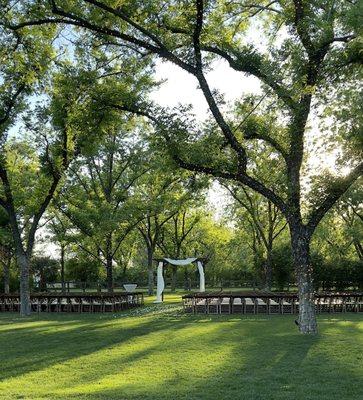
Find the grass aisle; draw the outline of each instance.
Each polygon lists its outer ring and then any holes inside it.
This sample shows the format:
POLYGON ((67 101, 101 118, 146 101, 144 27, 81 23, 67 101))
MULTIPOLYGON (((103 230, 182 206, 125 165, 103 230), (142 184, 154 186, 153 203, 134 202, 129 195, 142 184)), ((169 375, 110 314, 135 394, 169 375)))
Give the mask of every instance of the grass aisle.
POLYGON ((363 398, 363 316, 355 314, 319 316, 320 335, 314 338, 299 335, 293 322, 295 316, 199 316, 183 315, 175 305, 171 304, 161 307, 148 304, 144 309, 114 315, 44 314, 23 320, 14 314, 0 314, 0 399, 118 399, 219 400, 246 399, 253 400, 294 399, 359 400, 363 398))

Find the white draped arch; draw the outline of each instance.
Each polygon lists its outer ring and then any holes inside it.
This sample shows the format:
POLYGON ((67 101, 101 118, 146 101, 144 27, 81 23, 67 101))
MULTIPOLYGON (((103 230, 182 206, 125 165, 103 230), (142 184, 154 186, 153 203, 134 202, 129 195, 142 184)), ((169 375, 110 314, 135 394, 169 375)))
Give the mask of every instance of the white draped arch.
POLYGON ((199 273, 200 278, 199 289, 200 292, 205 292, 205 279, 204 268, 203 263, 201 258, 192 257, 184 259, 176 259, 166 258, 155 260, 158 262, 157 271, 157 294, 155 303, 162 303, 163 301, 162 293, 163 293, 165 286, 164 278, 163 273, 164 264, 167 263, 178 266, 185 266, 194 263, 196 263, 199 273))

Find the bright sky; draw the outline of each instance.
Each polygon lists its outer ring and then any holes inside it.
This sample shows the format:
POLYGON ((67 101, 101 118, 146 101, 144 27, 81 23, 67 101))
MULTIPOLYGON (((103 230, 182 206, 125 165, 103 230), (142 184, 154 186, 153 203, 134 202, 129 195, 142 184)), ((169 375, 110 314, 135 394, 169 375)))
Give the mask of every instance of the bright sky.
MULTIPOLYGON (((163 106, 175 106, 179 104, 192 104, 196 115, 199 120, 205 119, 208 108, 207 104, 200 90, 198 90, 198 83, 194 77, 180 68, 169 62, 158 62, 156 68, 156 79, 167 79, 160 89, 155 92, 152 97, 157 103, 163 106)), ((259 82, 257 78, 251 76, 247 77, 241 73, 235 71, 228 66, 227 62, 219 60, 213 63, 213 70, 206 75, 211 88, 215 89, 224 94, 227 101, 233 101, 244 94, 253 93, 261 93, 259 82)))
MULTIPOLYGON (((164 84, 156 91, 152 94, 152 99, 162 106, 172 107, 181 104, 192 104, 197 120, 201 121, 206 118, 208 110, 207 104, 195 78, 172 63, 159 61, 156 66, 156 79, 165 80, 164 84)), ((213 68, 207 75, 207 79, 212 89, 216 89, 225 96, 226 102, 232 102, 243 95, 254 93, 255 94, 262 93, 258 79, 252 76, 247 76, 230 68, 227 62, 223 61, 215 61, 213 68)), ((316 171, 323 167, 335 171, 335 159, 339 152, 337 148, 333 153, 329 154, 322 152, 318 152, 316 143, 312 140, 320 137, 318 123, 318 119, 313 117, 310 122, 310 130, 307 134, 306 144, 307 154, 309 154, 308 163, 312 172, 316 171)), ((225 190, 215 182, 212 186, 209 192, 208 199, 211 206, 215 209, 217 217, 221 214, 223 207, 227 199, 225 190)))
MULTIPOLYGON (((197 120, 202 121, 206 118, 208 111, 208 106, 202 93, 198 88, 198 83, 194 77, 175 65, 169 62, 158 62, 156 69, 156 80, 166 80, 162 86, 152 94, 152 99, 162 106, 172 107, 181 104, 192 104, 197 120)), ((210 87, 217 90, 224 95, 227 102, 232 102, 244 94, 256 94, 261 93, 261 91, 258 79, 251 76, 247 77, 242 74, 231 69, 226 61, 215 61, 213 68, 207 75, 207 77, 210 87)), ((223 204, 227 202, 225 190, 215 181, 210 189, 208 195, 208 201, 210 206, 214 211, 217 219, 223 214, 223 204)))

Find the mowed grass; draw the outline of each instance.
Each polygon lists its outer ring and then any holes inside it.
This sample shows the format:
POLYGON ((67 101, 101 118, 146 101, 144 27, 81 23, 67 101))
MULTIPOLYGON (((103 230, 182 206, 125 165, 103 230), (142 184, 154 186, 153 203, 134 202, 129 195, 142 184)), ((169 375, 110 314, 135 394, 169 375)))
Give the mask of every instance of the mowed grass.
POLYGON ((183 315, 172 303, 179 299, 169 297, 169 305, 159 307, 148 304, 144 310, 114 314, 41 314, 23 320, 14 314, 0 314, 0 399, 115 399, 222 400, 247 399, 251 400, 296 399, 358 400, 363 398, 363 316, 358 314, 328 315, 319 317, 320 334, 315 337, 303 336, 297 332, 293 316, 249 316, 227 315, 223 316, 183 315))

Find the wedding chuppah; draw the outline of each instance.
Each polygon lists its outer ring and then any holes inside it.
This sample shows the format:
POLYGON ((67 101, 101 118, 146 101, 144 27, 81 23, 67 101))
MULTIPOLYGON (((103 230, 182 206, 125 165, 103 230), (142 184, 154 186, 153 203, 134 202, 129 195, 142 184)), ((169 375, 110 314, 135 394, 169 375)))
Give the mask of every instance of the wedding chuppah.
POLYGON ((176 266, 186 266, 190 264, 195 263, 199 272, 200 279, 199 282, 199 292, 205 292, 205 278, 203 260, 202 258, 194 257, 190 257, 185 259, 173 259, 169 258, 155 259, 158 263, 157 270, 157 292, 156 299, 155 303, 162 303, 163 299, 162 295, 165 287, 165 285, 163 273, 164 265, 168 264, 176 266))

